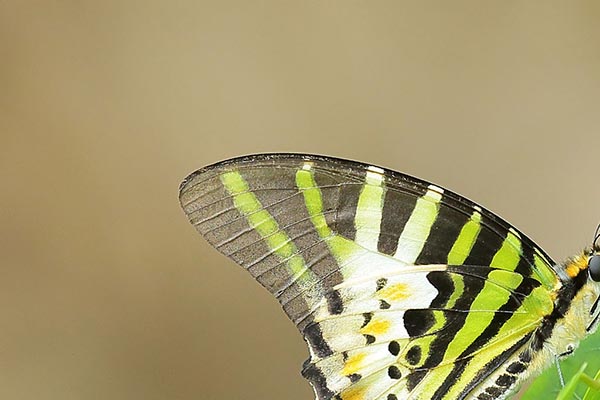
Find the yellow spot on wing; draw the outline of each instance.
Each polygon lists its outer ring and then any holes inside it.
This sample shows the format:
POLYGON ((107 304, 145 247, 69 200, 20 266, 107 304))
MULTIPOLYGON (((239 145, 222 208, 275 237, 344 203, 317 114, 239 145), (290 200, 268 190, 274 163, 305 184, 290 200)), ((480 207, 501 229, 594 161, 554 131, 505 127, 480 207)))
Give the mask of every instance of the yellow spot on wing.
POLYGON ((346 376, 356 373, 363 367, 363 362, 367 354, 361 353, 357 353, 359 354, 354 355, 346 360, 344 367, 341 373, 346 376))
POLYGON ((388 331, 391 324, 389 320, 381 319, 383 318, 373 317, 369 323, 359 331, 363 334, 368 334, 374 336, 380 335, 388 331))
POLYGON ((403 283, 398 283, 393 285, 387 286, 382 289, 378 293, 379 297, 383 299, 388 300, 392 302, 397 302, 405 299, 410 296, 409 290, 407 285, 403 283))

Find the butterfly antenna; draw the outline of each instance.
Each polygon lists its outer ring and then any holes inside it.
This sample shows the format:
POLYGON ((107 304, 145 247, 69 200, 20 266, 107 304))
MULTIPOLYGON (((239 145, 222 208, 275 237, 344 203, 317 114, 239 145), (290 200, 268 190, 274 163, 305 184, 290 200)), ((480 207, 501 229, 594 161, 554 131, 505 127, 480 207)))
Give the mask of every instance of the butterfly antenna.
POLYGON ((599 243, 598 245, 598 241, 600 238, 600 224, 599 224, 596 229, 594 234, 594 238, 592 244, 593 249, 596 249, 600 247, 599 243))

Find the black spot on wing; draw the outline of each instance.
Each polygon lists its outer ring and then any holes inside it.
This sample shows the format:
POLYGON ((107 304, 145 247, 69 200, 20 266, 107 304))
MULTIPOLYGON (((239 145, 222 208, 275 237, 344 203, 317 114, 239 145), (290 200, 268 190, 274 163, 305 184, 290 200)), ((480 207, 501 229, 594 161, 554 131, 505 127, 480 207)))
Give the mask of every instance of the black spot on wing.
POLYGON ((519 361, 525 364, 529 364, 532 360, 532 352, 530 349, 526 349, 526 350, 519 354, 519 361))
POLYGON ((400 350, 400 346, 398 342, 396 341, 391 341, 388 346, 388 350, 392 355, 396 356, 399 354, 400 350))
POLYGON ((342 313, 344 308, 342 299, 338 290, 332 290, 327 292, 325 296, 327 302, 328 310, 331 314, 336 315, 342 313))
POLYGON ((413 365, 413 366, 418 364, 421 360, 422 351, 420 346, 416 345, 412 347, 411 347, 406 354, 406 359, 409 364, 413 365))
POLYGON ((379 308, 383 310, 388 309, 392 306, 387 302, 384 300, 380 300, 379 303, 379 308))
POLYGON ((511 386, 516 380, 516 376, 507 374, 503 374, 498 377, 495 383, 499 386, 507 388, 511 386))
POLYGON ((435 322, 435 318, 433 314, 430 310, 424 309, 408 309, 404 314, 403 320, 405 329, 411 338, 419 337, 425 335, 434 324, 435 322))
POLYGON ((511 373, 512 374, 517 374, 523 372, 527 367, 524 363, 516 361, 512 363, 507 367, 507 372, 511 373))
POLYGON ((373 316, 373 313, 367 312, 369 313, 364 313, 363 316, 364 320, 362 325, 361 328, 363 328, 368 325, 371 320, 373 316))
POLYGON ((502 395, 504 391, 501 388, 495 386, 489 387, 484 390, 494 398, 498 398, 502 395))
POLYGON ((388 368, 388 376, 392 379, 399 380, 402 376, 401 372, 397 366, 393 365, 388 368))

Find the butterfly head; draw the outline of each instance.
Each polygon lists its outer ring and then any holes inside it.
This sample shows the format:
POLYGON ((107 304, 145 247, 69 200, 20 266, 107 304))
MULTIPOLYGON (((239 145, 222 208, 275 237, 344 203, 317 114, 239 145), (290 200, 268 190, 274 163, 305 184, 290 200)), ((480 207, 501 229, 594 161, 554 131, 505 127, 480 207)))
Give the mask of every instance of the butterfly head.
POLYGON ((566 281, 571 282, 568 286, 572 289, 576 288, 570 312, 573 320, 579 321, 577 325, 583 329, 585 326, 585 334, 590 334, 596 331, 600 323, 600 225, 595 232, 593 244, 577 256, 569 259, 564 265, 564 272, 566 272, 566 281))
POLYGON ((600 282, 600 223, 595 231, 594 236, 590 250, 588 251, 587 268, 589 273, 589 277, 595 282, 600 282))
POLYGON ((588 259, 588 269, 589 277, 592 281, 596 282, 600 282, 600 252, 596 251, 594 251, 594 252, 588 259))
POLYGON ((598 232, 600 228, 600 225, 596 232, 593 244, 591 248, 587 253, 586 263, 587 277, 587 287, 591 289, 589 291, 591 299, 590 300, 591 305, 589 309, 590 319, 589 323, 587 324, 586 331, 589 333, 595 332, 600 321, 600 245, 598 241, 600 237, 598 232))

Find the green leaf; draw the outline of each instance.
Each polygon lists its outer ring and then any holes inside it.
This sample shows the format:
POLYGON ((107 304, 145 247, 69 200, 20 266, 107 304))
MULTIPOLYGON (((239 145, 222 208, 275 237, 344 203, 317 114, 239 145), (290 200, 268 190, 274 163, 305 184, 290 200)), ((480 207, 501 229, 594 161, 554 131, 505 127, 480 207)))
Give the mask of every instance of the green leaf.
POLYGON ((556 400, 569 400, 574 398, 574 394, 578 384, 580 383, 581 378, 584 374, 584 372, 587 366, 587 363, 584 363, 576 373, 567 381, 565 385, 562 389, 557 396, 556 400))
POLYGON ((592 382, 587 382, 589 387, 587 389, 583 400, 600 400, 600 370, 598 370, 592 382))

